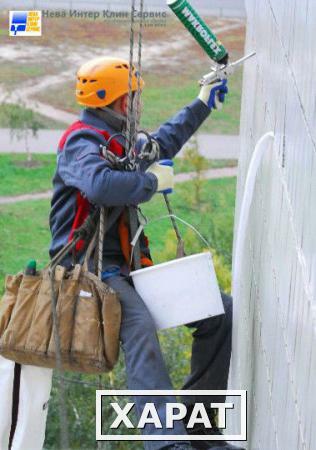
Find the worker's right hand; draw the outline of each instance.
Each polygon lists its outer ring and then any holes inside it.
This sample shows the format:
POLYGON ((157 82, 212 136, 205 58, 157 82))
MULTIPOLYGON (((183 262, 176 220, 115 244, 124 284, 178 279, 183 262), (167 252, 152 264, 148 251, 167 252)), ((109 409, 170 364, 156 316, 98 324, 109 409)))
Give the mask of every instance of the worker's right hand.
POLYGON ((215 109, 220 110, 225 100, 225 95, 228 93, 227 80, 225 79, 218 82, 203 86, 202 87, 199 96, 199 98, 211 110, 215 109))
POLYGON ((146 171, 147 173, 151 173, 155 175, 158 181, 157 191, 163 193, 169 193, 174 187, 174 170, 172 166, 166 165, 162 162, 156 162, 150 165, 146 171))

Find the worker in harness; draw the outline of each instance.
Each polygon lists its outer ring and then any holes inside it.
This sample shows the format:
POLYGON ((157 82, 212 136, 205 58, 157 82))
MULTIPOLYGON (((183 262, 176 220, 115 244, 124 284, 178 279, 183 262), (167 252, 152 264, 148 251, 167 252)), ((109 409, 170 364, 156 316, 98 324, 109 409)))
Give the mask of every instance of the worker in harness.
MULTIPOLYGON (((78 72, 76 95, 78 103, 84 107, 77 122, 69 127, 59 142, 57 170, 53 180, 54 188, 50 218, 52 237, 50 256, 54 256, 70 240, 75 229, 79 228, 94 206, 113 209, 123 206, 123 211, 107 231, 104 239, 102 279, 118 293, 122 308, 122 320, 120 338, 125 357, 128 389, 173 390, 161 352, 154 323, 144 303, 127 277, 129 270, 129 243, 132 238, 126 231, 128 224, 128 215, 124 209, 124 205, 137 205, 149 201, 157 193, 173 187, 173 173, 172 168, 158 164, 155 160, 144 162, 139 171, 120 170, 119 163, 125 156, 125 138, 128 108, 129 76, 129 62, 116 58, 98 58, 84 64, 78 72), (105 147, 112 156, 112 161, 107 160, 102 152, 105 147)), ((231 298, 222 294, 226 314, 189 325, 193 332, 191 372, 184 385, 184 389, 202 389, 207 390, 226 389, 231 351, 232 304, 231 298)), ((188 105, 151 135, 159 147, 161 159, 172 159, 218 105, 223 102, 227 92, 226 81, 203 87, 198 98, 188 105)), ((222 441, 197 441, 190 443, 190 435, 185 442, 162 441, 146 441, 145 450, 172 449, 238 449, 222 441)), ((187 430, 185 421, 176 424, 173 430, 161 429, 157 430, 152 426, 146 426, 146 434, 210 434, 203 427, 187 430)), ((208 405, 212 401, 219 401, 223 398, 188 397, 184 399, 190 413, 195 401, 205 401, 210 419, 213 425, 212 434, 220 433, 215 424, 215 415, 208 405)), ((141 263, 143 267, 152 264, 147 238, 142 234, 140 239, 141 263)), ((166 402, 176 402, 172 395, 164 397, 152 397, 160 417, 164 418, 166 402)), ((133 67, 132 80, 132 92, 144 87, 144 83, 133 67)), ((77 247, 75 255, 70 255, 63 261, 63 265, 72 265, 74 256, 78 261, 85 243, 81 242, 77 247)), ((149 397, 136 397, 136 409, 141 410, 144 403, 151 401, 149 397)), ((143 137, 136 140, 135 151, 140 153, 145 143, 143 137)))

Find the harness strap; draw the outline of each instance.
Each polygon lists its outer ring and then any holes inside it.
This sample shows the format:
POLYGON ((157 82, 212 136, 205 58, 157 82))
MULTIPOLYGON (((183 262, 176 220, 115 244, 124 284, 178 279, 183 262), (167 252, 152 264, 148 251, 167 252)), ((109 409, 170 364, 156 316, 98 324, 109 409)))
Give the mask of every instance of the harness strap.
MULTIPOLYGON (((130 234, 130 228, 129 230, 127 215, 128 211, 126 209, 121 216, 119 222, 119 229, 120 243, 121 247, 126 263, 130 266, 132 250, 130 234)), ((139 258, 140 262, 140 267, 137 268, 148 267, 153 266, 153 261, 142 253, 140 251, 140 256, 139 258)), ((145 240, 145 244, 148 248, 148 240, 146 236, 144 236, 145 240)), ((136 267, 133 268, 137 271, 136 267)))
MULTIPOLYGON (((78 191, 76 195, 76 201, 77 205, 75 217, 71 229, 68 239, 69 248, 66 249, 72 249, 74 262, 78 258, 78 254, 86 249, 85 237, 78 238, 77 230, 83 225, 90 214, 93 208, 89 201, 78 191)), ((125 208, 114 208, 116 219, 119 219, 119 227, 118 227, 121 249, 127 264, 130 265, 131 249, 130 241, 132 236, 134 236, 138 227, 138 221, 137 212, 134 207, 129 207, 129 217, 125 214, 123 215, 125 208)), ((59 143, 58 149, 59 153, 63 151, 67 141, 73 133, 86 130, 93 130, 104 137, 105 140, 109 142, 107 149, 111 151, 116 157, 120 158, 125 155, 125 149, 115 138, 115 136, 112 137, 108 131, 99 129, 85 123, 79 120, 70 126, 63 135, 59 143)), ((143 266, 148 266, 153 265, 152 261, 140 252, 140 246, 138 241, 133 253, 134 259, 134 270, 140 269, 143 266)), ((116 222, 112 220, 112 213, 108 219, 107 230, 116 222)), ((148 240, 145 236, 145 243, 148 247, 148 240)), ((65 249, 63 249, 62 254, 65 255, 65 249)))
MULTIPOLYGON (((96 132, 104 137, 107 142, 111 137, 110 133, 108 131, 99 129, 93 126, 87 124, 79 120, 78 120, 69 127, 64 133, 59 142, 58 149, 59 152, 62 152, 69 137, 74 133, 81 130, 92 130, 96 132)), ((123 146, 116 140, 112 138, 109 148, 114 154, 120 157, 123 157, 125 153, 123 146)))

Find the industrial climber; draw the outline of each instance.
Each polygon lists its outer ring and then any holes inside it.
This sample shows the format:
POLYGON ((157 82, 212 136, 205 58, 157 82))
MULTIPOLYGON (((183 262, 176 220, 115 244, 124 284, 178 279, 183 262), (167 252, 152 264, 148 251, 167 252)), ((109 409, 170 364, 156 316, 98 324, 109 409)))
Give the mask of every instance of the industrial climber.
MULTIPOLYGON (((50 251, 51 258, 71 239, 74 230, 80 226, 93 208, 100 207, 113 208, 139 204, 150 201, 155 194, 173 188, 173 169, 156 161, 143 162, 139 171, 118 170, 101 152, 102 146, 107 146, 114 162, 126 157, 124 136, 127 124, 129 83, 129 62, 118 58, 97 58, 84 64, 78 71, 76 94, 77 101, 83 108, 79 120, 68 128, 59 143, 57 168, 54 180, 54 192, 50 217, 52 240, 50 251)), ((126 242, 126 231, 129 225, 129 217, 124 210, 105 233, 103 253, 103 280, 119 294, 122 310, 120 338, 125 358, 127 377, 129 389, 173 390, 162 355, 154 323, 142 299, 135 290, 128 277, 130 257, 130 234, 126 242)), ((184 385, 184 389, 202 389, 207 390, 226 389, 231 351, 231 335, 232 309, 231 298, 222 294, 226 314, 188 325, 193 331, 191 371, 184 385)), ((151 135, 159 150, 159 159, 172 159, 214 110, 223 102, 227 93, 226 80, 218 83, 202 87, 199 96, 151 135)), ((163 434, 188 435, 187 440, 175 443, 171 441, 145 441, 145 450, 172 449, 237 449, 223 441, 190 441, 190 434, 210 434, 201 426, 192 430, 186 429, 187 421, 176 423, 173 430, 162 429, 156 430, 152 424, 145 428, 147 434, 163 434)), ((142 234, 140 238, 140 262, 142 267, 152 265, 147 238, 142 234)), ((164 424, 166 403, 177 401, 171 396, 154 397, 153 401, 164 424)), ((144 82, 133 67, 131 88, 133 95, 144 88, 144 82)), ((205 398, 205 405, 213 427, 211 433, 216 434, 221 433, 216 427, 214 411, 208 406, 215 399, 205 398)), ((139 137, 134 145, 136 155, 145 146, 144 137, 139 137)), ((137 411, 151 399, 136 397, 137 411)), ((190 397, 187 403, 188 415, 194 406, 195 398, 190 397)), ((72 265, 72 254, 63 261, 63 265, 72 265)), ((79 244, 77 250, 79 258, 81 249, 79 244)))

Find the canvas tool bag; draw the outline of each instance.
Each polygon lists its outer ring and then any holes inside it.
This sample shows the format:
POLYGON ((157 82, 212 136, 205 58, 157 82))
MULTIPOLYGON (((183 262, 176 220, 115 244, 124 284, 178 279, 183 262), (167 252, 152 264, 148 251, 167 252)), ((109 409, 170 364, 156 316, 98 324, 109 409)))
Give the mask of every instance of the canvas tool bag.
POLYGON ((88 262, 94 249, 98 231, 96 231, 88 247, 83 264, 77 264, 70 271, 58 263, 78 241, 79 237, 67 244, 51 262, 49 266, 34 276, 21 273, 6 276, 4 296, 0 304, 0 355, 18 363, 63 370, 77 371, 83 373, 99 373, 111 371, 118 359, 119 349, 119 334, 121 318, 121 308, 117 294, 88 269, 88 262))

